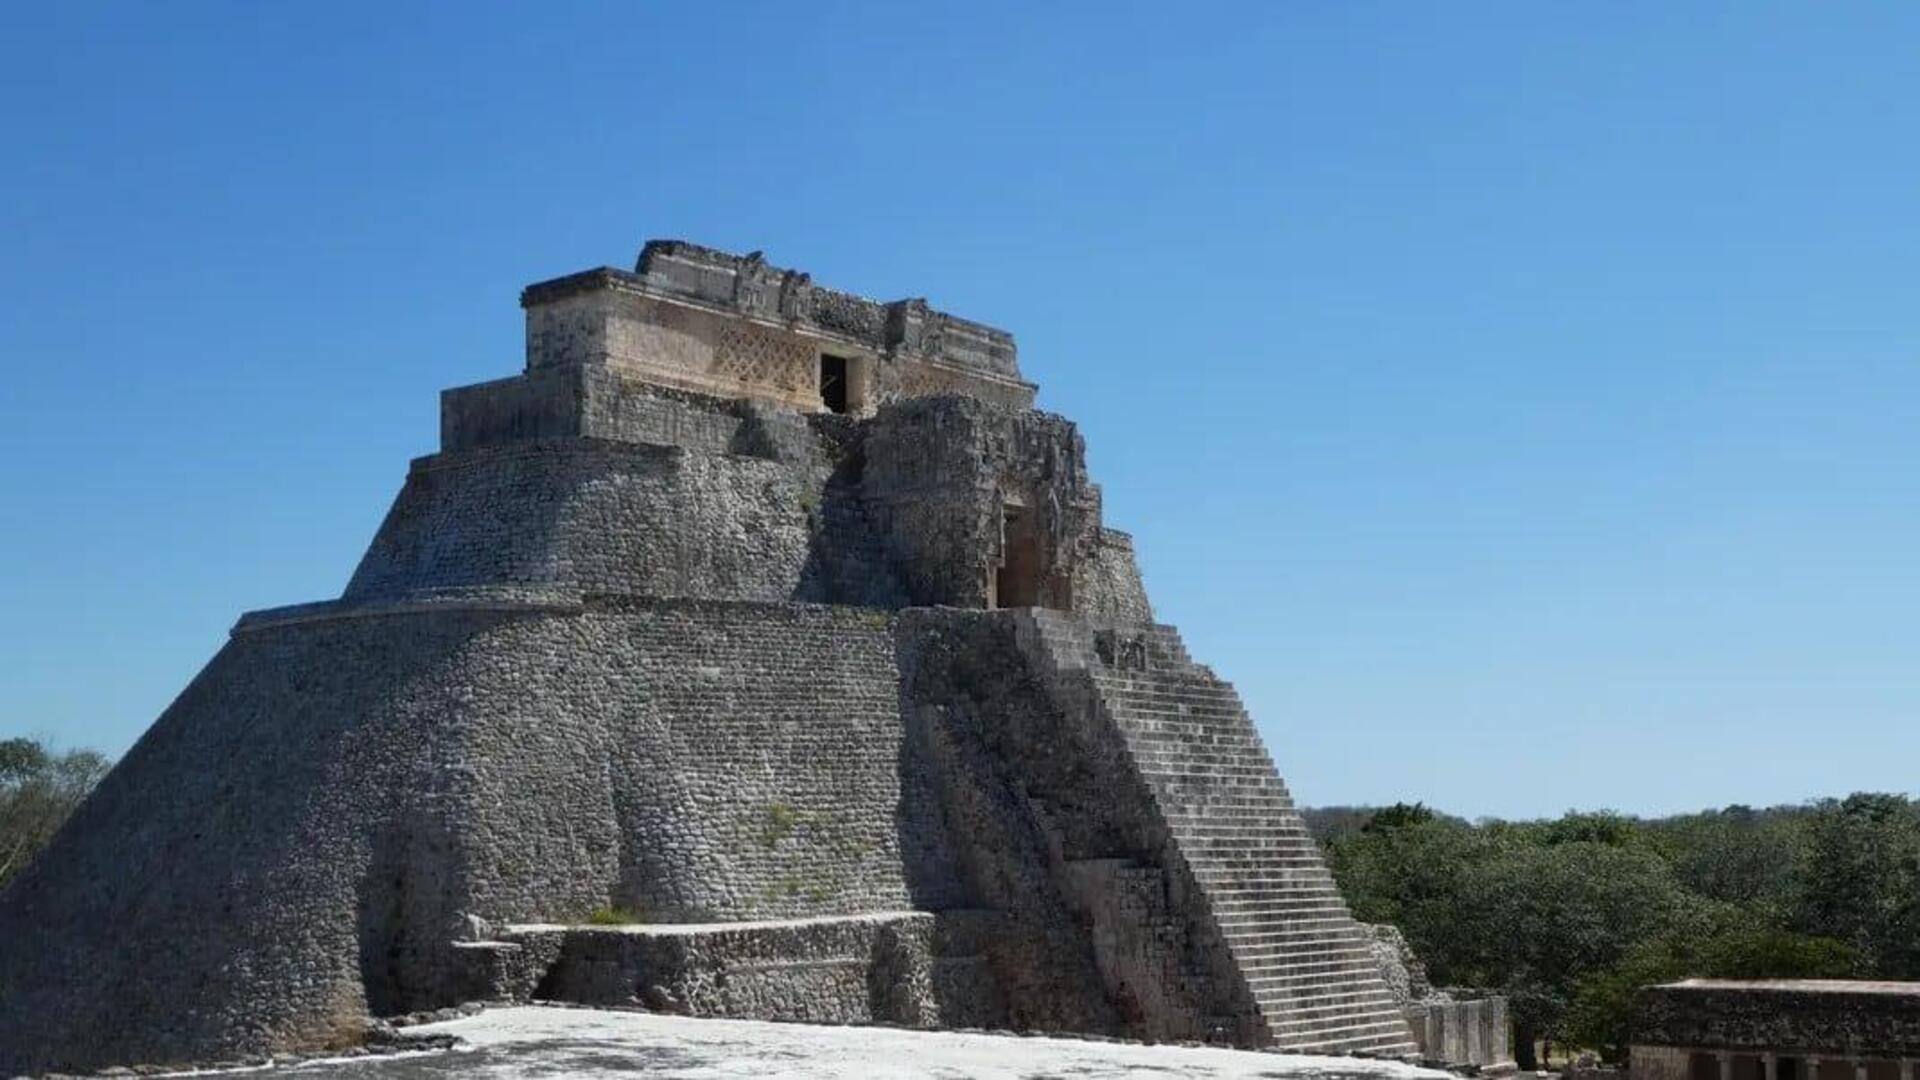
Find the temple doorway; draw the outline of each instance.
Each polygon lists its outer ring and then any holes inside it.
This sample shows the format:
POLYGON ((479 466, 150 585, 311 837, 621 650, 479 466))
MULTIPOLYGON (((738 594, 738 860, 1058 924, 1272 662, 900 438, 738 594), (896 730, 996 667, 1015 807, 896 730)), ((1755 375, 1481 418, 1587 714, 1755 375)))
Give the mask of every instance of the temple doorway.
POLYGON ((1045 555, 1043 543, 1033 515, 1023 507, 1006 506, 1003 517, 1003 561, 996 570, 994 587, 995 605, 999 607, 1032 607, 1045 606, 1045 555))

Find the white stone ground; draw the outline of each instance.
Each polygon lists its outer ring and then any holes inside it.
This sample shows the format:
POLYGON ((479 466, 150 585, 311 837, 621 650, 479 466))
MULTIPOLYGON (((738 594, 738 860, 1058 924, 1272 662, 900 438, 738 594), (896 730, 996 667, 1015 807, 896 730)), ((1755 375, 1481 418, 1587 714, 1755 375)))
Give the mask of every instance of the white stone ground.
POLYGON ((1152 1047, 1057 1039, 685 1018, 642 1013, 532 1007, 494 1009, 473 1017, 407 1030, 458 1035, 466 1045, 450 1051, 311 1063, 274 1070, 268 1075, 349 1080, 426 1080, 456 1076, 496 1080, 633 1075, 691 1080, 779 1077, 806 1080, 1119 1080, 1253 1080, 1451 1080, 1446 1073, 1391 1062, 1166 1046, 1152 1047))

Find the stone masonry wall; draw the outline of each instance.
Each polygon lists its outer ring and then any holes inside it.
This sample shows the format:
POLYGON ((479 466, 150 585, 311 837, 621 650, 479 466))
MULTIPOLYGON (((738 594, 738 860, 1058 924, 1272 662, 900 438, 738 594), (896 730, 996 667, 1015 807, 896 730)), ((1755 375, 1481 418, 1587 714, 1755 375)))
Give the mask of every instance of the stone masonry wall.
POLYGON ((864 518, 825 469, 804 463, 585 439, 541 440, 419 459, 344 594, 350 600, 400 596, 423 590, 492 585, 563 585, 585 591, 766 601, 805 600, 892 607, 903 599, 885 558, 866 528, 864 518))
POLYGON ((741 452, 738 439, 745 403, 686 393, 678 393, 626 379, 601 368, 577 367, 539 370, 517 377, 447 390, 441 394, 441 450, 461 451, 537 439, 581 435, 615 441, 680 447, 712 453, 741 452))
POLYGON ((1846 1053, 1889 1058, 1920 1057, 1920 984, 1800 980, 1738 982, 1711 980, 1694 981, 1643 988, 1636 996, 1633 1039, 1635 1072, 1641 1071, 1641 1046, 1846 1053))
POLYGON ((929 809, 926 778, 900 728, 893 637, 887 616, 860 610, 667 602, 603 607, 471 610, 451 603, 405 615, 303 610, 295 622, 255 619, 222 650, 86 803, 42 859, 0 896, 0 940, 34 943, 0 955, 0 1072, 194 1060, 354 1044, 366 1016, 446 1004, 459 969, 450 949, 473 915, 492 922, 578 920, 597 907, 620 905, 659 919, 730 920, 953 906, 960 891, 929 809))
POLYGON ((807 285, 809 299, 785 311, 767 301, 781 286, 758 287, 729 271, 723 296, 710 289, 682 289, 672 278, 603 268, 529 286, 524 295, 528 373, 583 366, 616 371, 657 385, 729 397, 748 396, 808 411, 824 409, 818 385, 820 355, 831 354, 851 360, 850 411, 863 415, 882 403, 954 392, 1016 408, 1031 407, 1036 389, 1019 378, 1010 335, 930 310, 919 300, 888 306, 807 285))
MULTIPOLYGON (((1060 608, 1073 607, 1074 567, 1101 547, 1099 490, 1087 477, 1083 444, 1072 424, 1048 413, 1004 410, 969 398, 939 397, 904 403, 884 410, 867 425, 863 490, 870 519, 893 552, 914 603, 972 607, 993 607, 989 584, 993 567, 1007 562, 1018 544, 1045 582, 1038 602, 1060 608), (1026 531, 1016 535, 1008 528, 1009 514, 1018 514, 1026 531)), ((1113 578, 1125 573, 1125 564, 1115 560, 1100 573, 1113 578)), ((1126 588, 1115 583, 1108 595, 1119 595, 1126 588)))
POLYGON ((500 981, 475 988, 473 999, 523 1001, 534 998, 604 1006, 640 1002, 655 1008, 702 1016, 822 1023, 894 1023, 925 1027, 941 1022, 941 968, 950 958, 935 956, 947 936, 936 933, 937 916, 923 912, 884 912, 853 916, 721 924, 594 926, 525 925, 502 928, 496 939, 469 943, 466 950, 503 961, 492 969, 500 981))
POLYGON ((1074 565, 1072 580, 1073 610, 1093 618, 1112 621, 1153 622, 1153 613, 1136 560, 1132 536, 1121 531, 1103 528, 1074 565))

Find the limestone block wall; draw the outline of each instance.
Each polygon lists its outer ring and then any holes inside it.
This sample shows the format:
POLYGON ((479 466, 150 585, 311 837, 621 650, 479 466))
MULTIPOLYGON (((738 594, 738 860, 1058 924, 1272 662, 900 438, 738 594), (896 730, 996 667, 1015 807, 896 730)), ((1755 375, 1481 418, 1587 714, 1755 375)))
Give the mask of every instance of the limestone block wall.
POLYGON ((1095 619, 1152 623, 1153 612, 1136 559, 1132 536, 1118 530, 1101 528, 1088 548, 1074 563, 1072 579, 1073 610, 1095 619))
POLYGON ((528 372, 577 365, 601 367, 664 386, 728 396, 752 395, 811 410, 823 407, 818 389, 819 342, 793 331, 647 295, 608 280, 600 287, 529 305, 527 318, 528 372))
MULTIPOLYGON (((595 366, 536 370, 525 375, 443 391, 441 398, 441 448, 443 452, 491 447, 533 439, 585 436, 615 441, 680 447, 711 453, 737 452, 744 403, 649 386, 595 366)), ((795 414, 792 421, 804 428, 804 422, 795 414)))
MULTIPOLYGON (((1083 442, 1072 424, 1052 414, 1000 409, 972 399, 941 396, 887 408, 867 424, 863 492, 871 519, 893 552, 913 603, 985 608, 1007 602, 994 590, 994 571, 1023 559, 1038 584, 1021 603, 1072 609, 1075 568, 1082 558, 1095 558, 1102 545, 1099 490, 1087 477, 1083 442)), ((1126 562, 1115 558, 1104 569, 1105 574, 1125 574, 1126 562)), ((1128 587, 1115 583, 1115 596, 1128 587)))
POLYGON ((754 457, 586 439, 536 440, 419 459, 343 594, 349 599, 393 597, 423 590, 493 585, 561 585, 587 591, 768 601, 821 600, 870 605, 896 605, 902 596, 860 510, 821 467, 754 457))
POLYGON ((535 998, 601 1005, 624 1005, 635 1001, 689 1015, 822 1023, 895 1023, 921 1027, 996 1024, 992 991, 983 993, 969 974, 980 966, 977 935, 954 931, 961 919, 919 912, 880 912, 852 916, 719 924, 595 926, 524 925, 501 928, 494 939, 464 943, 463 950, 482 960, 470 999, 521 1001, 535 998))
POLYGON ((1514 1061, 1507 1001, 1504 997, 1492 996, 1456 1000, 1446 997, 1412 1002, 1406 1006, 1406 1016, 1421 1054, 1428 1059, 1459 1065, 1510 1065, 1514 1061))
POLYGON ((459 968, 451 950, 473 914, 492 922, 571 921, 613 904, 659 919, 731 920, 963 906, 921 768, 899 722, 894 638, 887 616, 864 610, 633 601, 620 606, 533 606, 302 609, 286 622, 260 617, 235 636, 118 766, 40 860, 0 897, 0 1071, 191 1061, 354 1044, 366 1017, 449 1003, 459 968))
POLYGON ((1641 1045, 1728 1050, 1791 1050, 1814 1056, 1849 1054, 1860 1057, 1920 1058, 1920 984, 1845 980, 1691 980, 1643 988, 1636 995, 1634 1010, 1634 1070, 1641 1073, 1641 1045))
POLYGON ((1009 335, 909 303, 899 308, 811 286, 784 308, 767 299, 781 290, 776 284, 757 291, 734 279, 726 296, 711 295, 711 290, 677 288, 657 276, 602 268, 530 286, 521 297, 526 311, 526 370, 530 373, 580 366, 603 368, 659 386, 729 397, 750 396, 813 412, 825 409, 819 386, 820 356, 835 355, 849 362, 849 412, 865 416, 881 403, 956 392, 1020 409, 1032 405, 1036 388, 1020 379, 1009 335))

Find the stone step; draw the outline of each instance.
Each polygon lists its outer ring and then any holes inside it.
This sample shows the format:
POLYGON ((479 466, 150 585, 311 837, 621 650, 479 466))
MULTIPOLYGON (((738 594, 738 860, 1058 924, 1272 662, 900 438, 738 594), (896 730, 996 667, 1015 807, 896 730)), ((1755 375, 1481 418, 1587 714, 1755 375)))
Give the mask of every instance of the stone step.
POLYGON ((1289 1049, 1304 1050, 1306 1046, 1339 1047, 1343 1049, 1363 1048, 1357 1043, 1405 1043, 1411 1046, 1411 1034, 1403 1016, 1374 1015, 1344 1023, 1336 1021, 1319 1025, 1310 1033, 1287 1033, 1292 1036, 1305 1035, 1316 1041, 1309 1043, 1297 1043, 1290 1039, 1284 1041, 1276 1039, 1276 1043, 1289 1049))
POLYGON ((1318 915, 1302 918, 1277 919, 1271 927, 1260 927, 1250 930, 1243 928, 1236 930, 1235 937, 1239 940, 1256 941, 1262 937, 1284 934, 1294 928, 1309 929, 1322 926, 1331 927, 1336 925, 1359 926, 1350 916, 1343 914, 1318 915))
POLYGON ((1307 843, 1318 844, 1308 831, 1303 820, 1296 812, 1285 815, 1283 819, 1271 823, 1264 821, 1215 820, 1207 817, 1197 817, 1182 823, 1183 835, 1195 838, 1228 838, 1241 835, 1258 835, 1280 837, 1307 843))
MULTIPOLYGON (((1277 913, 1269 908, 1224 909, 1216 903, 1212 908, 1214 922, 1222 934, 1230 938, 1242 931, 1265 931, 1288 920, 1288 914, 1277 913)), ((1293 913, 1301 916, 1318 915, 1350 917, 1343 906, 1328 906, 1315 909, 1299 909, 1293 913)))
POLYGON ((1276 1040, 1273 1047, 1282 1051, 1307 1054, 1334 1055, 1362 1052, 1386 1056, 1399 1056, 1417 1053, 1417 1047, 1404 1032, 1406 1025, 1402 1022, 1397 1033, 1392 1027, 1374 1027, 1367 1034, 1355 1037, 1338 1037, 1330 1039, 1318 1036, 1298 1041, 1276 1040))
POLYGON ((1221 917, 1246 914, 1265 913, 1278 917, 1310 912, 1345 915, 1349 911, 1337 891, 1319 895, 1304 895, 1288 886, 1314 883, 1310 878, 1278 885, 1268 882, 1214 885, 1208 888, 1208 905, 1221 917))
POLYGON ((1190 722, 1128 717, 1122 714, 1115 716, 1115 722, 1131 746, 1146 750, 1171 750, 1177 748, 1193 748, 1207 752, 1270 758, 1266 746, 1255 737, 1244 732, 1219 729, 1190 722))
POLYGON ((1332 1030, 1342 1030, 1381 1025, 1389 1021, 1406 1022, 1398 1007, 1390 1004, 1384 1006, 1374 1003, 1372 1007, 1355 1008, 1339 1006, 1309 1009, 1280 1008, 1278 1021, 1269 1021, 1269 1025, 1276 1033, 1299 1034, 1311 1033, 1324 1034, 1332 1030))
MULTIPOLYGON (((1268 751, 1234 688, 1191 660, 1171 628, 1148 630, 1146 670, 1120 670, 1098 660, 1095 625, 1065 616, 1035 613, 1033 624, 1057 665, 1053 691, 1068 703, 1085 701, 1117 729, 1137 774, 1146 781, 1160 816, 1178 848, 1181 867, 1202 893, 1205 910, 1243 978, 1277 1044, 1396 1048, 1409 1034, 1372 958, 1372 940, 1353 920, 1268 751)), ((1205 972, 1187 973, 1201 983, 1205 972)))
POLYGON ((1251 721, 1244 709, 1237 701, 1172 694, 1118 693, 1104 690, 1101 696, 1113 712, 1137 717, 1144 720, 1185 720, 1208 723, 1220 727, 1251 728, 1251 721))
POLYGON ((1334 986, 1353 986, 1365 979, 1379 979, 1377 968, 1361 966, 1350 961, 1328 961, 1316 963, 1303 962, 1286 970, 1264 970, 1241 975, 1249 988, 1256 996, 1271 991, 1276 993, 1334 986))
POLYGON ((1285 999, 1288 1010, 1312 1009, 1324 1007, 1337 1008, 1344 1006, 1364 1006, 1383 1003, 1399 1007, 1390 990, 1379 984, 1372 984, 1366 988, 1336 989, 1325 991, 1304 991, 1290 995, 1285 999))
POLYGON ((1318 844, 1310 837, 1288 830, 1257 825, 1218 828, 1192 827, 1181 830, 1182 845, 1205 851, 1230 849, 1236 846, 1252 850, 1266 851, 1270 850, 1310 852, 1318 856, 1322 854, 1318 844))
POLYGON ((1239 868, 1252 870, 1270 867, 1276 869, 1304 866, 1324 869, 1325 863, 1321 853, 1311 848, 1279 844, 1268 844, 1219 838, 1210 843, 1185 843, 1186 838, 1174 830, 1176 838, 1182 841, 1182 853, 1189 865, 1197 869, 1203 865, 1212 869, 1239 868))
POLYGON ((1243 718, 1247 709, 1234 687, 1191 680, 1184 681, 1167 678, 1130 682, 1098 673, 1089 673, 1092 683, 1103 698, 1117 705, 1155 705, 1159 707, 1182 707, 1186 709, 1216 709, 1221 713, 1243 718))
POLYGON ((1103 665, 1088 672, 1092 679, 1104 688, 1119 692, 1158 692, 1189 691, 1215 697, 1235 695, 1236 691, 1230 683, 1202 675, 1195 670, 1196 665, 1142 671, 1117 669, 1103 665))
POLYGON ((1260 768, 1273 782, 1285 785, 1263 747, 1232 745, 1195 736, 1175 733, 1129 730, 1123 724, 1121 731, 1128 754, 1138 762, 1152 764, 1158 767, 1203 763, 1243 768, 1260 768))
POLYGON ((1255 940, 1242 935, 1230 935, 1229 939, 1236 953, 1249 957, 1275 955, 1297 955, 1299 950, 1311 948, 1343 948, 1356 945, 1370 948, 1371 938, 1357 929, 1357 925, 1345 928, 1304 929, 1284 932, 1262 934, 1255 940))
POLYGON ((1162 799, 1161 815, 1182 815, 1186 817, 1214 817, 1219 820, 1219 815, 1249 819, 1265 813, 1272 815, 1284 815, 1284 821, 1300 821, 1300 811, 1294 807, 1294 800, 1277 788, 1268 788, 1262 792, 1236 792, 1214 796, 1189 796, 1179 799, 1162 799))
POLYGON ((1276 909, 1290 905, 1309 904, 1342 904, 1344 899, 1332 879, 1302 872, 1289 874, 1263 873, 1257 876, 1214 872, 1194 875, 1198 884, 1207 889, 1216 910, 1225 905, 1253 905, 1276 909))
MULTIPOLYGON (((1343 942, 1297 942, 1276 955, 1267 955, 1258 963, 1253 963, 1241 970, 1266 970, 1312 963, 1328 963, 1337 959, 1365 959, 1370 966, 1373 961, 1373 945, 1358 938, 1349 938, 1343 942)), ((1233 934, 1227 934, 1227 942, 1238 954, 1238 945, 1233 934)))

